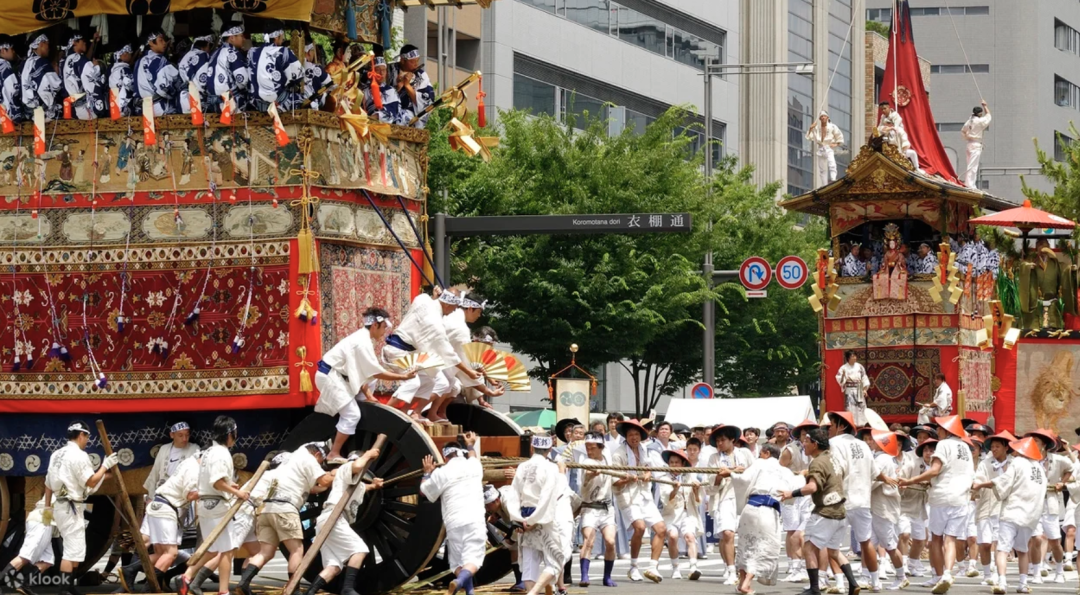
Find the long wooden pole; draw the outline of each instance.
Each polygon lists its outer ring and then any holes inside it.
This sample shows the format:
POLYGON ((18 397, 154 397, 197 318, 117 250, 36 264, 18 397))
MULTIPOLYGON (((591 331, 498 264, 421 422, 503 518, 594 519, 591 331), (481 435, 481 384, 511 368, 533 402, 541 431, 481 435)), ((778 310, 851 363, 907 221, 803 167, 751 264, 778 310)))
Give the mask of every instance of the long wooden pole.
MULTIPOLYGON (((291 595, 297 588, 307 569, 312 563, 331 531, 350 501, 357 487, 362 484, 360 480, 346 488, 345 492, 337 503, 324 524, 324 530, 319 532, 306 552, 298 568, 284 588, 281 595, 291 595)), ((379 434, 371 448, 382 450, 387 439, 386 434, 379 434)), ((358 476, 361 476, 372 461, 368 460, 358 476)))
MULTIPOLYGON (((161 593, 162 589, 158 582, 156 573, 146 546, 143 541, 140 533, 136 515, 130 500, 130 496, 118 465, 111 469, 115 474, 122 496, 121 501, 123 509, 126 514, 124 518, 132 532, 136 551, 141 561, 143 570, 153 593, 161 593)), ((96 425, 105 454, 110 457, 113 453, 113 449, 102 419, 98 419, 96 425)))
MULTIPOLYGON (((187 561, 187 566, 194 566, 207 552, 213 544, 227 528, 234 515, 238 512, 241 506, 245 504, 245 501, 236 499, 226 514, 194 553, 187 561)), ((250 492, 258 482, 269 466, 270 462, 264 460, 257 469, 255 473, 243 487, 244 490, 250 492)))

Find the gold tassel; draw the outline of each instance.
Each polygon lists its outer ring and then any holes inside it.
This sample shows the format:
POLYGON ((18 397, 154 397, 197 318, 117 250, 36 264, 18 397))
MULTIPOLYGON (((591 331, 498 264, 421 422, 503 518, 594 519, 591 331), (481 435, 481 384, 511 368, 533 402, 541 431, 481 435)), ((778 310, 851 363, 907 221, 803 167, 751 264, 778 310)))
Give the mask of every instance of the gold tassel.
POLYGON ((430 263, 433 262, 433 253, 429 242, 426 239, 424 245, 425 256, 423 266, 423 272, 422 276, 426 279, 430 279, 434 280, 436 277, 430 263))
POLYGON ((317 269, 312 262, 313 246, 314 239, 309 228, 302 226, 297 236, 298 254, 298 275, 306 275, 313 272, 317 269))
POLYGON ((296 349, 297 354, 302 360, 295 365, 300 366, 299 383, 299 388, 301 393, 309 393, 313 391, 313 385, 308 367, 313 367, 312 363, 306 361, 306 347, 302 346, 296 349))

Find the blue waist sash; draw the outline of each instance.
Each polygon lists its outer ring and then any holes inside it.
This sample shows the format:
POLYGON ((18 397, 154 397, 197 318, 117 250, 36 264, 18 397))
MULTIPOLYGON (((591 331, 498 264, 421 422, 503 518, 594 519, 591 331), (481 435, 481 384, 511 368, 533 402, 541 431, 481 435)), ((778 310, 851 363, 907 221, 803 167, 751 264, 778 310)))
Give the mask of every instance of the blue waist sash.
POLYGON ((396 334, 392 334, 386 337, 385 342, 387 344, 404 351, 416 351, 415 347, 404 341, 396 334))
POLYGON ((317 361, 317 370, 325 374, 329 374, 332 369, 330 365, 321 360, 317 361))
POLYGON ((531 516, 535 512, 536 508, 534 507, 524 507, 524 506, 520 508, 521 515, 523 518, 531 516))
POLYGON ((780 501, 766 494, 755 494, 749 496, 747 503, 749 505, 757 507, 769 507, 775 509, 777 513, 781 513, 781 506, 780 501))

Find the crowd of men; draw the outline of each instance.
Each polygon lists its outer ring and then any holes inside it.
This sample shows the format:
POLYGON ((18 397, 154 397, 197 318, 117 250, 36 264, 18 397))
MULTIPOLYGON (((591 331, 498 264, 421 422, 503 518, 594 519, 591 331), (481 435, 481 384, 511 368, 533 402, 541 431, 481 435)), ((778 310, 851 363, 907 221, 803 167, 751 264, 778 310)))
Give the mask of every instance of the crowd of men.
MULTIPOLYGON (((572 418, 560 421, 554 435, 533 435, 531 458, 506 472, 507 486, 485 485, 475 434, 465 433, 441 449, 445 464, 424 459, 420 494, 441 506, 446 533, 446 557, 455 576, 449 591, 470 594, 490 543, 511 549, 516 591, 538 594, 551 584, 561 594, 574 579, 570 562, 575 542, 580 547, 579 586, 590 586, 593 555, 603 557, 603 587, 615 587, 614 560, 629 557, 628 580, 663 582, 658 561, 667 554, 673 579, 700 580, 698 560, 707 556, 700 540, 710 517, 725 567, 721 580, 745 595, 753 592, 752 583, 807 582, 806 594, 907 589, 916 576, 937 595, 947 592, 958 575, 979 578, 995 594, 1004 595, 1015 577, 1017 593, 1030 593, 1032 583, 1062 583, 1073 561, 1077 505, 1063 494, 1080 490, 1077 451, 1048 430, 1035 430, 1020 438, 953 415, 912 427, 881 430, 857 426, 852 413, 842 410, 792 426, 780 421, 763 432, 726 425, 690 428, 665 422, 644 424, 615 414, 589 428, 572 418), (844 552, 848 541, 862 568, 858 576, 844 552), (652 541, 648 559, 639 559, 646 535, 652 541), (1015 556, 1019 573, 1010 578, 1007 563, 1015 556), (787 556, 787 576, 780 578, 780 554, 787 556)), ((282 546, 290 574, 298 571, 304 550, 300 511, 311 494, 330 491, 315 531, 329 533, 321 548, 323 567, 304 592, 313 595, 344 572, 343 594, 355 595, 357 573, 370 549, 350 525, 366 493, 383 487, 383 478, 363 478, 363 470, 381 454, 376 449, 332 459, 328 443, 314 442, 273 456, 270 468, 255 485, 240 486, 229 450, 236 444, 237 424, 223 415, 214 420, 211 443, 201 450, 190 442, 190 428, 182 421, 170 427, 172 443, 161 448, 146 483, 148 503, 140 532, 159 580, 165 586, 170 568, 182 568, 178 593, 201 595, 203 584, 216 573, 219 593, 228 593, 236 549, 248 553, 235 589, 238 595, 251 595, 251 581, 282 546), (184 568, 191 551, 178 555, 185 530, 196 526, 205 541, 218 525, 227 526, 202 558, 184 568), (353 501, 331 526, 330 511, 347 494, 353 501), (228 518, 231 503, 244 500, 235 516, 228 518)), ((51 541, 54 526, 63 541, 62 593, 78 595, 71 573, 86 556, 83 508, 119 459, 110 454, 95 471, 85 450, 91 433, 85 422, 73 422, 68 429, 68 444, 51 455, 43 495, 27 518, 26 535, 17 557, 0 574, 25 574, 25 583, 54 564, 51 541)), ((125 589, 132 591, 142 564, 138 559, 120 569, 125 589)))
MULTIPOLYGON (((1000 254, 987 246, 977 233, 970 237, 964 234, 949 239, 950 250, 956 254, 956 263, 961 275, 966 275, 969 268, 976 277, 986 272, 996 275, 1000 267, 1000 254)), ((872 245, 845 242, 840 244, 840 252, 837 268, 841 277, 864 277, 878 273, 884 258, 884 249, 881 242, 877 242, 872 245)), ((930 241, 916 244, 901 244, 900 250, 904 257, 903 261, 909 274, 933 274, 940 261, 930 241)))
POLYGON ((348 105, 349 95, 339 97, 337 109, 358 113, 361 109, 371 117, 391 124, 408 125, 417 117, 421 118, 415 125, 423 126, 425 111, 436 99, 417 47, 403 45, 396 61, 387 63, 381 47, 373 47, 374 59, 358 68, 363 51, 360 45, 339 43, 329 64, 323 59, 321 47, 307 43, 302 62, 289 45, 283 29, 262 34, 263 44, 252 44, 242 24, 230 24, 218 35, 196 36, 176 44, 160 29, 147 34, 142 45, 128 44, 107 56, 94 56, 98 35, 88 38, 78 32, 70 34, 60 51, 53 52, 47 34, 36 35, 29 43, 27 55, 20 65, 13 38, 0 39, 0 106, 13 123, 31 120, 36 109, 43 110, 46 121, 62 118, 91 119, 140 115, 152 106, 154 116, 193 112, 219 113, 228 108, 234 113, 249 111, 265 112, 272 103, 279 112, 301 109, 325 109, 335 107, 331 95, 341 84, 356 87, 356 105, 348 105))

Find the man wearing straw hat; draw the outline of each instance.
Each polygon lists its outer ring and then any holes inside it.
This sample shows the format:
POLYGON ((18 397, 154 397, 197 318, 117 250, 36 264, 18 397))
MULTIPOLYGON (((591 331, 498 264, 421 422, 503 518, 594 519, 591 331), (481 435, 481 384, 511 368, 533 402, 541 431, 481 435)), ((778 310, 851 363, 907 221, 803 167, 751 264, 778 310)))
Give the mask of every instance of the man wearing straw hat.
MULTIPOLYGON (((783 528, 787 535, 785 545, 788 561, 788 573, 781 582, 803 582, 807 579, 802 552, 805 528, 813 505, 809 499, 793 499, 782 502, 781 513, 783 528)), ((813 419, 806 419, 789 431, 787 423, 780 422, 774 426, 774 439, 781 450, 779 464, 788 469, 794 474, 797 482, 804 482, 802 478, 810 463, 810 458, 805 454, 800 440, 802 432, 817 428, 818 424, 813 419)))
POLYGON ((431 502, 440 501, 446 534, 447 559, 455 577, 450 586, 451 595, 460 587, 468 595, 473 594, 473 576, 483 564, 486 550, 487 530, 484 518, 483 468, 473 449, 477 436, 470 431, 464 435, 465 447, 456 442, 447 443, 442 451, 446 464, 436 469, 432 455, 425 456, 423 460, 424 475, 419 489, 431 502))
MULTIPOLYGON (((720 552, 726 566, 723 584, 732 585, 737 584, 735 564, 735 535, 738 529, 737 498, 729 478, 717 474, 710 492, 710 512, 714 520, 714 532, 720 534, 720 552)), ((740 428, 732 425, 721 425, 714 429, 709 436, 710 443, 718 450, 709 460, 708 466, 715 468, 727 468, 735 472, 742 472, 754 463, 752 456, 746 448, 736 448, 736 441, 740 439, 742 433, 740 428)))
MULTIPOLYGON (((627 577, 636 582, 646 578, 658 583, 662 580, 656 567, 663 548, 666 529, 662 516, 652 496, 649 472, 628 471, 627 477, 616 480, 613 484, 617 503, 627 529, 632 531, 630 542, 631 567, 627 577), (642 574, 639 568, 639 555, 646 527, 652 530, 650 564, 642 574)), ((627 420, 617 424, 616 430, 626 441, 613 450, 612 464, 618 466, 650 466, 648 451, 643 443, 649 432, 636 420, 627 420)))
POLYGON ((901 480, 901 485, 908 486, 929 480, 931 485, 928 491, 929 517, 929 527, 931 535, 931 562, 935 572, 941 578, 933 587, 933 594, 941 595, 949 590, 954 582, 951 570, 956 559, 956 538, 966 538, 970 522, 971 510, 968 505, 975 471, 969 440, 960 417, 954 416, 934 418, 946 438, 936 443, 930 469, 915 477, 901 480))
MULTIPOLYGON (((898 549, 901 502, 900 492, 896 485, 880 481, 874 481, 871 496, 871 503, 873 538, 874 546, 883 548, 887 553, 896 573, 895 581, 886 588, 889 590, 898 590, 906 588, 910 584, 906 576, 906 569, 898 549)), ((904 461, 897 433, 871 429, 872 444, 876 453, 875 462, 882 475, 893 478, 898 477, 900 467, 904 461)))
POLYGON ((1030 540, 1040 523, 1047 484, 1045 472, 1038 462, 1042 460, 1042 455, 1036 440, 1030 436, 1009 443, 1009 447, 1015 452, 1001 474, 989 480, 975 483, 971 487, 977 490, 992 488, 1002 503, 996 552, 998 582, 993 587, 992 592, 997 595, 1004 595, 1007 591, 1007 563, 1010 552, 1017 551, 1020 580, 1017 593, 1031 593, 1027 578, 1029 562, 1028 548, 1030 540))
POLYGON ((1059 517, 1064 508, 1064 502, 1062 492, 1066 483, 1070 481, 1072 464, 1070 459, 1053 451, 1057 450, 1058 438, 1052 431, 1045 429, 1038 429, 1024 435, 1034 438, 1041 451, 1043 464, 1049 490, 1045 495, 1045 504, 1039 526, 1034 533, 1035 541, 1031 554, 1034 573, 1033 584, 1041 584, 1045 571, 1041 568, 1048 547, 1051 551, 1056 565, 1054 583, 1064 583, 1063 555, 1059 517))
MULTIPOLYGON (((993 560, 993 544, 998 541, 999 524, 1002 502, 996 492, 991 488, 973 489, 976 496, 976 508, 977 542, 981 561, 983 565, 983 585, 992 586, 997 585, 996 567, 993 560)), ((1018 439, 1006 430, 985 439, 989 442, 990 456, 982 459, 976 469, 975 484, 989 482, 1003 474, 1009 461, 1010 443, 1018 439)))

